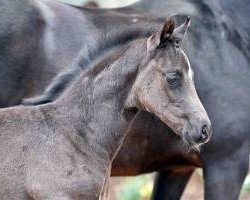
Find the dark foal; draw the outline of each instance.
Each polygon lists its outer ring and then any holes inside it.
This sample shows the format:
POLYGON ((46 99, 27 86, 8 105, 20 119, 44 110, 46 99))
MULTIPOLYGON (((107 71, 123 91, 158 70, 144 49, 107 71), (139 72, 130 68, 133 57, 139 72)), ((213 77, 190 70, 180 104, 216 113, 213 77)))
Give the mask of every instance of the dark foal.
POLYGON ((30 199, 49 199, 53 200, 80 199, 92 200, 103 199, 103 190, 110 174, 111 163, 123 141, 132 121, 136 119, 137 115, 143 110, 153 113, 185 139, 191 147, 206 142, 210 134, 211 126, 205 110, 198 98, 190 72, 191 68, 187 57, 180 47, 179 43, 187 29, 189 19, 181 26, 175 29, 174 20, 170 18, 159 31, 148 38, 136 40, 130 44, 121 48, 115 53, 108 54, 92 68, 81 75, 61 97, 53 103, 35 107, 17 107, 2 109, 0 113, 1 130, 0 141, 0 173, 1 187, 0 191, 1 199, 11 199, 15 200, 30 199))

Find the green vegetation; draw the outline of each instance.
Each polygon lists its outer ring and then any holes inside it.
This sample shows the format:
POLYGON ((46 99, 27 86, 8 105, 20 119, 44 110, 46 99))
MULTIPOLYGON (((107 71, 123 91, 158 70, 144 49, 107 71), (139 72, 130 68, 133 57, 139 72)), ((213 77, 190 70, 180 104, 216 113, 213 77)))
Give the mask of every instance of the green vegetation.
MULTIPOLYGON (((248 193, 250 193, 250 175, 248 175, 245 180, 242 188, 241 195, 245 195, 248 193)), ((250 194, 248 194, 249 196, 250 194)))
MULTIPOLYGON (((123 182, 118 186, 115 189, 116 199, 119 200, 146 200, 150 199, 153 187, 153 175, 143 175, 141 176, 125 178, 123 182)), ((243 198, 244 199, 250 195, 250 174, 246 179, 243 185, 241 193, 241 199, 243 198)), ((198 172, 199 176, 203 177, 202 176, 202 172, 200 169, 198 172)))
POLYGON ((127 178, 125 180, 117 189, 116 187, 116 196, 118 200, 144 200, 149 199, 150 196, 152 191, 153 185, 153 180, 151 175, 144 175, 142 176, 127 178))

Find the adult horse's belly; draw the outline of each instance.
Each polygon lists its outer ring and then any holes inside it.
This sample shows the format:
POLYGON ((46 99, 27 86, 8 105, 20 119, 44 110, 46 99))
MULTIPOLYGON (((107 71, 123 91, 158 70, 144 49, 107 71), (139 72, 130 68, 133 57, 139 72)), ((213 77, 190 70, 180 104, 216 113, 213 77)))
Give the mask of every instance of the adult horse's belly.
POLYGON ((177 170, 181 170, 187 167, 197 167, 201 166, 201 162, 198 153, 194 151, 189 151, 185 146, 180 137, 175 135, 172 131, 159 120, 153 116, 148 113, 144 112, 135 121, 130 131, 126 137, 124 142, 113 163, 112 168, 112 176, 128 176, 151 172, 156 171, 160 169, 173 168, 173 167, 177 170))

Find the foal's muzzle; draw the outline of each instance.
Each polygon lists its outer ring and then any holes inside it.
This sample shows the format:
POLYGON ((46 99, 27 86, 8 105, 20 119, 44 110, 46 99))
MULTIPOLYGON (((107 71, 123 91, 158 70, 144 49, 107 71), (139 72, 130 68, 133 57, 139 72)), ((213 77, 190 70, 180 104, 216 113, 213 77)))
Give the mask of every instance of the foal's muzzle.
POLYGON ((201 122, 196 121, 196 122, 193 128, 191 126, 189 130, 184 130, 184 136, 185 140, 190 144, 188 145, 200 145, 205 143, 208 142, 211 136, 212 132, 211 125, 210 121, 204 120, 199 121, 201 122))

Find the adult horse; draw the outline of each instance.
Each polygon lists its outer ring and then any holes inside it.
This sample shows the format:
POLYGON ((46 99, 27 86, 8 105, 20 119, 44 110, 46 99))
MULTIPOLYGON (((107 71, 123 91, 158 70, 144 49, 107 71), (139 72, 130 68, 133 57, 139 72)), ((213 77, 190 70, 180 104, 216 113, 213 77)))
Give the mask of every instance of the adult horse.
MULTIPOLYGON (((0 54, 0 107, 5 107, 15 105, 20 103, 22 98, 41 93, 50 82, 52 78, 69 65, 70 66, 82 47, 90 49, 98 44, 103 35, 113 31, 112 24, 116 24, 119 29, 125 28, 125 24, 130 27, 131 18, 122 17, 121 15, 117 15, 117 19, 112 18, 112 12, 97 12, 86 9, 83 13, 82 9, 78 9, 69 5, 61 3, 42 0, 14 0, 12 1, 0 0, 0 43, 1 47, 0 54), (90 31, 92 35, 85 33, 86 30, 90 31), (98 19, 103 19, 102 25, 98 19)), ((157 29, 160 24, 152 23, 157 29)), ((125 39, 124 43, 133 39, 125 39)), ((146 31, 140 33, 144 36, 146 31)), ((137 28, 134 24, 134 28, 137 28)))
MULTIPOLYGON (((189 35, 192 39, 187 41, 186 46, 192 59, 193 68, 196 74, 195 81, 197 85, 198 92, 212 120, 213 124, 214 137, 210 144, 202 148, 201 154, 186 154, 180 149, 181 144, 176 144, 178 140, 165 134, 167 128, 156 119, 147 115, 141 115, 147 121, 149 129, 143 131, 143 124, 138 123, 131 131, 126 140, 114 163, 113 170, 113 175, 129 175, 142 173, 165 168, 158 179, 158 188, 153 198, 158 200, 167 198, 176 199, 180 197, 185 186, 191 174, 196 167, 203 167, 204 171, 205 187, 205 199, 230 199, 234 200, 238 198, 241 186, 248 170, 249 140, 249 117, 250 112, 249 107, 249 93, 250 57, 248 49, 249 43, 248 25, 241 19, 248 14, 247 9, 248 5, 246 1, 231 2, 227 4, 223 1, 212 1, 208 2, 202 1, 155 1, 151 5, 146 1, 141 7, 137 4, 133 7, 128 8, 125 12, 135 13, 147 11, 155 14, 156 12, 162 14, 159 10, 164 9, 166 15, 169 10, 191 15, 194 22, 189 35), (135 141, 144 141, 139 145, 130 145, 135 141), (138 146, 143 149, 147 146, 147 151, 137 150, 138 146), (180 170, 176 170, 176 165, 180 166, 180 170), (165 148, 166 144, 169 144, 169 148, 165 148), (236 12, 236 10, 241 10, 241 12, 236 12)), ((141 19, 134 15, 134 21, 141 19)))
POLYGON ((59 99, 52 103, 35 107, 27 107, 19 106, 0 110, 1 133, 0 138, 0 173, 1 187, 0 191, 1 199, 25 200, 30 199, 40 200, 45 199, 62 200, 79 199, 94 200, 103 199, 104 189, 111 172, 111 164, 131 125, 141 110, 147 111, 154 114, 184 139, 190 147, 202 144, 208 140, 211 132, 211 125, 207 115, 197 95, 190 71, 191 67, 186 55, 179 45, 189 25, 189 18, 182 26, 175 28, 175 21, 171 17, 156 33, 148 37, 137 39, 122 47, 118 51, 104 54, 100 57, 95 65, 81 75, 59 99))

